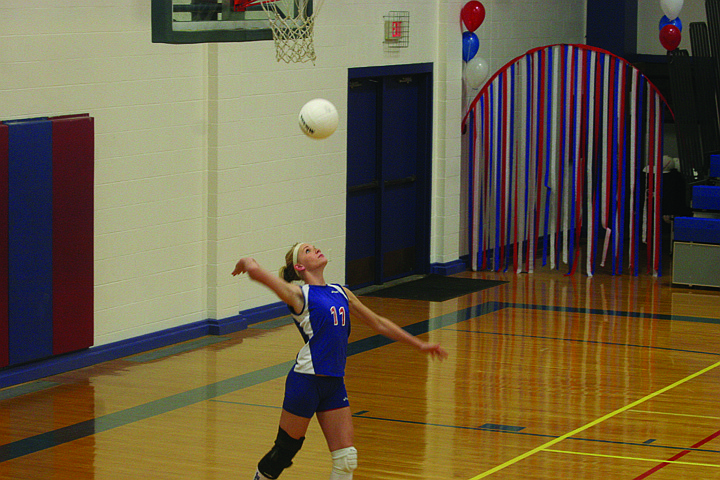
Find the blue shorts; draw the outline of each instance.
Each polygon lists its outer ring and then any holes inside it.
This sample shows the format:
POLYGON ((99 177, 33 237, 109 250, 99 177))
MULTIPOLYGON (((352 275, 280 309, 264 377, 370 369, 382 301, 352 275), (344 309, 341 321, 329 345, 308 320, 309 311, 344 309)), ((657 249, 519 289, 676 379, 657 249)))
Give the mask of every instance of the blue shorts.
POLYGON ((285 395, 282 408, 292 414, 311 419, 315 413, 342 408, 350 406, 343 377, 331 377, 301 374, 291 370, 286 379, 285 395))

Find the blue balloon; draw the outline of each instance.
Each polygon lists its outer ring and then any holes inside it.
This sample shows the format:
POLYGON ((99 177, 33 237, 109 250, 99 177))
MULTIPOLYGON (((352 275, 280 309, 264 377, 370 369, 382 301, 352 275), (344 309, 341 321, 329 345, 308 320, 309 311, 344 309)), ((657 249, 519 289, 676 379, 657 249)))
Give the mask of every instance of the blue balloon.
POLYGON ((671 20, 666 16, 664 15, 661 19, 659 23, 659 29, 662 30, 665 26, 670 25, 672 25, 679 29, 678 30, 682 31, 682 23, 679 17, 674 18, 676 19, 671 20))
POLYGON ((467 62, 474 57, 477 53, 479 49, 479 40, 476 34, 466 30, 463 34, 462 56, 464 61, 467 62))

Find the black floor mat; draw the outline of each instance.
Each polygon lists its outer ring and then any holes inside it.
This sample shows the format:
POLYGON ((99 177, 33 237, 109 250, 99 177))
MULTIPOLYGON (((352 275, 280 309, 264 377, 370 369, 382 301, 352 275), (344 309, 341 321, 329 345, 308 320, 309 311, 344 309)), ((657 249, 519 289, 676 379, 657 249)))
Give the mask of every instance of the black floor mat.
POLYGON ((440 302, 459 297, 471 293, 494 287, 508 282, 504 281, 450 277, 439 275, 429 275, 419 279, 383 288, 363 294, 362 296, 432 301, 440 302))

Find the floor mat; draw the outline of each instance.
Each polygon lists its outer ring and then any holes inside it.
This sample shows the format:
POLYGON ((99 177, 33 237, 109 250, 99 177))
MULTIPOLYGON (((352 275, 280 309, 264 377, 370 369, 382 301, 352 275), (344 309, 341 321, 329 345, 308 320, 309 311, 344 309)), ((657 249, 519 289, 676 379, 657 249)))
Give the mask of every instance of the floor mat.
POLYGON ((451 277, 439 275, 429 275, 422 278, 364 293, 362 296, 430 301, 435 302, 440 302, 459 297, 471 293, 494 287, 508 282, 504 281, 451 277))

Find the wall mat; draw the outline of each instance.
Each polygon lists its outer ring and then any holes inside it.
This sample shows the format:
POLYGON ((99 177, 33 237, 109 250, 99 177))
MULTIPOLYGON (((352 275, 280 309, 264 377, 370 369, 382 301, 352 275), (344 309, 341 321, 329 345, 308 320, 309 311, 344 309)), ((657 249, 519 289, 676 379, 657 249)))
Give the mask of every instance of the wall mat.
POLYGON ((52 117, 52 175, 53 181, 52 198, 52 279, 53 355, 61 354, 89 347, 93 343, 94 325, 93 319, 94 307, 93 296, 94 286, 93 267, 94 163, 94 119, 85 114, 76 116, 52 117))

